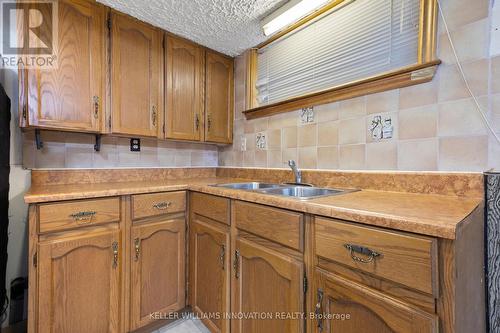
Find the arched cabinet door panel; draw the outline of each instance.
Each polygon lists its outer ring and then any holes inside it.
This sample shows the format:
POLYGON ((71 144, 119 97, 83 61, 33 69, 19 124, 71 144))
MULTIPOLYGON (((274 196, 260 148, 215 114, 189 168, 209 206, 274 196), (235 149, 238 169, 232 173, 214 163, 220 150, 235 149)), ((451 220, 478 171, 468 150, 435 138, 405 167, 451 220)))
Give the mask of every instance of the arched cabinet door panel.
MULTIPOLYGON (((20 70, 20 126, 83 132, 101 132, 105 115, 106 97, 105 91, 106 51, 106 17, 107 9, 103 6, 91 1, 76 0, 58 1, 58 9, 57 42, 54 50, 57 61, 57 67, 50 69, 34 69, 20 70)), ((50 15, 42 12, 44 19, 49 19, 50 15)))
POLYGON ((219 143, 232 143, 233 111, 234 94, 233 73, 233 59, 215 53, 207 50, 206 55, 206 69, 205 92, 205 141, 219 143))
POLYGON ((232 332, 241 333, 265 333, 284 332, 297 333, 302 332, 304 319, 299 316, 295 318, 279 318, 274 314, 281 313, 288 315, 303 313, 303 278, 304 274, 303 263, 293 258, 247 240, 238 238, 236 242, 236 248, 233 252, 234 259, 233 276, 233 305, 232 312, 245 314, 262 313, 272 314, 272 318, 242 319, 232 319, 232 332))
POLYGON ((155 312, 162 313, 168 313, 180 310, 185 307, 185 220, 181 218, 132 226, 131 242, 131 315, 132 329, 137 329, 151 322, 150 314, 155 312))
POLYGON ((166 50, 165 54, 166 80, 165 84, 166 90, 166 137, 171 139, 190 140, 199 141, 202 137, 204 107, 203 103, 204 61, 204 49, 200 46, 186 40, 166 35, 166 50))
POLYGON ((192 306, 193 312, 201 316, 204 324, 213 332, 229 333, 229 320, 224 318, 224 315, 229 313, 230 283, 229 275, 231 271, 229 259, 230 255, 229 250, 229 232, 203 221, 194 213, 190 230, 190 305, 192 306))
POLYGON ((161 132, 164 108, 163 101, 163 71, 162 40, 163 36, 160 30, 135 19, 112 11, 111 46, 111 104, 112 110, 111 129, 113 133, 150 137, 162 137, 161 132))
POLYGON ((353 333, 366 332, 389 333, 419 333, 426 332, 433 333, 438 332, 438 319, 436 315, 429 313, 365 286, 345 279, 339 276, 317 269, 316 274, 317 282, 316 297, 316 311, 317 317, 314 323, 317 333, 353 333))
POLYGON ((119 231, 92 231, 83 233, 78 236, 70 236, 60 239, 40 242, 38 252, 38 329, 38 333, 84 333, 91 332, 98 333, 119 332, 120 322, 120 288, 121 256, 122 252, 119 231))

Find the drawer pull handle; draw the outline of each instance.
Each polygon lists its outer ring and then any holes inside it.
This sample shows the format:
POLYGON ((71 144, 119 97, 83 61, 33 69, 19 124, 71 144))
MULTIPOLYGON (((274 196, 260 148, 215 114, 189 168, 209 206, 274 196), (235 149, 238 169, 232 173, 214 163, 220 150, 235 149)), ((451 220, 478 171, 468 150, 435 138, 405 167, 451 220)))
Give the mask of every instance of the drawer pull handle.
POLYGON ((169 208, 172 204, 171 202, 161 202, 153 204, 153 208, 160 210, 165 210, 169 208))
POLYGON ((96 212, 94 211, 81 211, 83 212, 79 212, 69 215, 78 223, 84 224, 88 223, 91 223, 92 218, 96 215, 96 212))
POLYGON ((366 247, 350 244, 344 244, 344 247, 349 250, 351 258, 355 261, 363 263, 369 263, 375 260, 375 258, 376 258, 382 255, 381 254, 366 247), (359 257, 354 253, 358 253, 368 257, 367 259, 359 257))
POLYGON ((135 238, 135 245, 134 243, 135 251, 135 261, 138 261, 140 256, 140 240, 139 238, 135 238))
POLYGON ((117 268, 118 264, 118 241, 117 243, 116 241, 112 243, 113 259, 112 267, 115 269, 117 268))
POLYGON ((221 245, 221 251, 219 256, 219 260, 221 264, 222 270, 225 270, 225 262, 224 264, 225 258, 225 245, 221 245))

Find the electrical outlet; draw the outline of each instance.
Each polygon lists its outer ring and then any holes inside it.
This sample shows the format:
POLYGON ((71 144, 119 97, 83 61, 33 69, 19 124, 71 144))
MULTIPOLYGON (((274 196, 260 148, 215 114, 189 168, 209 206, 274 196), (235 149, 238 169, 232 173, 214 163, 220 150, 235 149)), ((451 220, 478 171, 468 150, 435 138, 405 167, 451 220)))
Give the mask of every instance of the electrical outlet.
POLYGON ((241 136, 240 141, 240 150, 243 152, 247 150, 247 140, 245 136, 241 136))
POLYGON ((306 108, 302 108, 300 112, 300 120, 302 124, 310 123, 314 122, 314 108, 312 107, 308 107, 306 108))
POLYGON ((131 138, 130 141, 130 150, 133 152, 140 152, 140 139, 138 138, 131 138))
POLYGON ((258 149, 265 150, 267 146, 266 132, 261 132, 256 134, 256 148, 258 149))

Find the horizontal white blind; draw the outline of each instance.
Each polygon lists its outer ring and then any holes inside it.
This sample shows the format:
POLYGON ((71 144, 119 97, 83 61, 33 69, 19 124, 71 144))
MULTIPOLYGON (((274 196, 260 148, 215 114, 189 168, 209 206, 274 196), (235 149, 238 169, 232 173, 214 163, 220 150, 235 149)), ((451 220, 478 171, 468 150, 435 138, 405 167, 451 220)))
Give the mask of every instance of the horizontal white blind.
POLYGON ((266 105, 309 93, 316 92, 406 66, 417 63, 420 0, 352 0, 345 3, 326 15, 258 50, 257 60, 258 68, 256 88, 260 105, 266 105))

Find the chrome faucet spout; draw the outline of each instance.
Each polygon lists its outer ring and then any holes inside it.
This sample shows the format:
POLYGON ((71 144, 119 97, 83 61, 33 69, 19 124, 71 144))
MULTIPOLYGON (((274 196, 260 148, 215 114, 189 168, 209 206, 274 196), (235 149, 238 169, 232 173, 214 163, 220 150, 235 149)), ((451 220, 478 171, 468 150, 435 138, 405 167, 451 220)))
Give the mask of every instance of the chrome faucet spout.
POLYGON ((293 160, 289 160, 288 163, 289 166, 292 170, 294 174, 295 178, 295 184, 296 182, 298 184, 302 182, 302 176, 301 172, 298 168, 295 161, 293 160))

